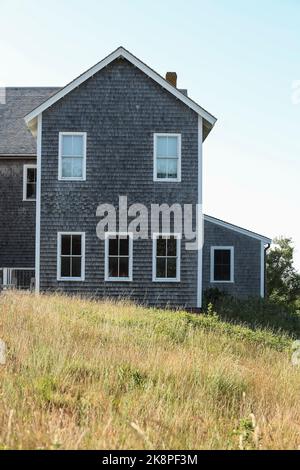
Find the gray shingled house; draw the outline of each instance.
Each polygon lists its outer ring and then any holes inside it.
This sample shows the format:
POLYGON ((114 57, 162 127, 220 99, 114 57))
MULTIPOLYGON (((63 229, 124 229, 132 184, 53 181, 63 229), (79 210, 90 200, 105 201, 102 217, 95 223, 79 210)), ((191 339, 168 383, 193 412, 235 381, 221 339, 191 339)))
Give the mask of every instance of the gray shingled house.
POLYGON ((27 287, 34 284, 37 292, 58 291, 102 297, 127 297, 152 305, 165 305, 201 308, 204 290, 217 288, 237 297, 263 297, 265 289, 265 252, 272 240, 268 238, 209 216, 198 217, 195 229, 204 234, 204 242, 198 250, 187 250, 183 234, 158 232, 145 239, 135 239, 130 232, 107 231, 103 240, 97 236, 96 228, 99 221, 97 210, 100 203, 118 206, 119 196, 127 196, 129 206, 138 203, 147 207, 154 204, 202 205, 202 146, 217 120, 189 97, 186 90, 177 89, 176 74, 168 72, 166 80, 122 47, 118 49, 63 88, 7 88, 0 102, 0 209, 1 217, 0 240, 0 285, 5 286, 27 287))

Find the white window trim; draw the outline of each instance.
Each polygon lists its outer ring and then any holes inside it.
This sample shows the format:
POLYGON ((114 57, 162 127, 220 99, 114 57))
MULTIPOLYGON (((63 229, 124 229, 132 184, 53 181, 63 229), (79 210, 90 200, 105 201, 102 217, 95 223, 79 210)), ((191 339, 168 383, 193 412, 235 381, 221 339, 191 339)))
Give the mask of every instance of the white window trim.
POLYGON ((87 142, 87 133, 85 132, 59 132, 59 147, 58 170, 58 180, 61 181, 86 181, 86 164, 87 142), (62 144, 63 136, 83 136, 83 162, 82 177, 63 177, 62 174, 62 144))
MULTIPOLYGON (((27 196, 27 170, 30 169, 36 169, 37 171, 37 165, 35 164, 24 164, 23 167, 23 201, 30 202, 35 202, 36 200, 36 198, 28 199, 27 196)), ((37 191, 37 177, 36 179, 36 193, 37 191)))
POLYGON ((57 281, 72 282, 81 282, 85 280, 85 232, 58 232, 57 235, 57 281), (82 262, 81 263, 81 276, 79 277, 62 277, 61 274, 61 239, 63 235, 80 235, 81 237, 81 251, 82 255, 81 258, 82 262))
POLYGON ((153 244, 152 253, 152 282, 165 283, 180 282, 181 278, 181 238, 181 234, 177 233, 153 233, 152 238, 152 246, 153 244), (156 274, 156 267, 157 245, 157 239, 161 236, 169 237, 172 236, 176 238, 176 250, 177 254, 176 267, 176 278, 157 278, 156 274))
POLYGON ((225 284, 234 283, 234 247, 232 246, 211 246, 211 261, 210 278, 210 282, 216 284, 225 284), (214 255, 216 250, 229 250, 230 252, 230 280, 226 281, 222 281, 216 280, 214 278, 214 255))
POLYGON ((105 235, 105 282, 132 282, 133 278, 133 233, 129 232, 106 232, 105 235), (129 236, 129 268, 128 272, 129 276, 127 277, 110 277, 109 274, 109 238, 118 236, 129 236))
POLYGON ((153 158, 154 158, 153 171, 153 181, 155 182, 159 182, 163 183, 168 182, 181 182, 181 151, 182 147, 181 140, 181 134, 167 133, 155 133, 154 135, 154 139, 153 143, 154 147, 153 158), (177 174, 177 178, 157 178, 157 138, 159 137, 177 137, 178 139, 178 159, 177 174))

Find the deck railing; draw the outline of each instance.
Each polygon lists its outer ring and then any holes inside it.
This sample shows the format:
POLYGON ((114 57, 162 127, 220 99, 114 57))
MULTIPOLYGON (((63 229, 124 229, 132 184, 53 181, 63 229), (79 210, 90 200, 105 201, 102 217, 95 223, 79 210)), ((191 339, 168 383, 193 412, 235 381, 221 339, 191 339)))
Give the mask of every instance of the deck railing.
POLYGON ((0 289, 6 290, 9 289, 32 290, 34 286, 35 274, 35 268, 0 268, 0 289))

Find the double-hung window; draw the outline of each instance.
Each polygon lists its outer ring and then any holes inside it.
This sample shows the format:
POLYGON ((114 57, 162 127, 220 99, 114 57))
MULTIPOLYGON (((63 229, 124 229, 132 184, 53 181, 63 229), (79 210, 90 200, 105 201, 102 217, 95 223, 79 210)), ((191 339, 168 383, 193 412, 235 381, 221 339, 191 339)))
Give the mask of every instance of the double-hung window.
POLYGON ((23 200, 26 201, 35 201, 36 199, 36 193, 37 173, 37 169, 36 165, 35 165, 27 164, 29 165, 24 165, 23 170, 23 200))
POLYGON ((133 246, 133 241, 132 234, 128 233, 106 233, 105 246, 105 281, 132 281, 132 268, 133 246))
POLYGON ((211 249, 211 283, 234 283, 234 247, 230 246, 212 246, 211 249))
POLYGON ((175 182, 181 182, 181 134, 154 134, 154 181, 175 182))
POLYGON ((57 275, 57 279, 64 281, 83 281, 85 276, 85 233, 71 232, 58 232, 58 246, 57 275))
POLYGON ((162 282, 166 281, 169 282, 180 282, 180 256, 181 238, 179 234, 153 234, 153 281, 162 282))
POLYGON ((71 133, 69 132, 61 132, 59 135, 59 180, 82 181, 86 179, 86 133, 82 132, 71 133))

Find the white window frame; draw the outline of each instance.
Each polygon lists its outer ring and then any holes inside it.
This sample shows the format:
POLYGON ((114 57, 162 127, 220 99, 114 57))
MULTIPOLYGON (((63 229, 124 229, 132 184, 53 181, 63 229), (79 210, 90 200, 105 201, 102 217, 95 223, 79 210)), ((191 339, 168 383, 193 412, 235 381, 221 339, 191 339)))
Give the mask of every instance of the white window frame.
POLYGON ((57 235, 57 281, 72 282, 81 282, 85 281, 85 232, 58 232, 57 235), (79 277, 62 277, 61 274, 61 240, 63 235, 80 235, 81 237, 81 276, 79 277))
POLYGON ((211 256, 210 277, 210 282, 216 284, 225 284, 234 283, 234 247, 232 246, 211 246, 211 256), (214 271, 215 251, 217 250, 229 250, 230 252, 230 280, 225 281, 219 280, 215 280, 214 277, 214 271))
POLYGON ((86 164, 87 142, 87 133, 85 132, 59 132, 59 147, 58 170, 58 180, 61 181, 86 181, 86 164), (82 136, 83 138, 83 153, 82 166, 83 164, 82 173, 82 177, 66 177, 62 176, 62 147, 63 137, 65 136, 82 136))
POLYGON ((105 235, 105 282, 133 282, 133 233, 129 232, 106 232, 105 235), (110 277, 109 274, 109 239, 116 236, 120 236, 129 237, 129 258, 128 277, 110 277))
POLYGON ((154 156, 153 175, 153 181, 156 182, 163 182, 161 183, 170 182, 181 182, 181 153, 182 149, 181 134, 175 133, 154 133, 154 139, 153 143, 154 147, 154 153, 153 151, 154 156), (177 137, 178 139, 177 143, 178 153, 177 178, 158 178, 157 175, 157 143, 158 137, 177 137))
POLYGON ((182 238, 180 233, 153 233, 152 238, 152 282, 165 283, 180 282, 181 278, 181 238, 182 238), (167 237, 172 237, 176 238, 176 251, 177 255, 176 264, 176 278, 158 278, 156 270, 157 266, 156 267, 157 249, 157 239, 162 236, 167 237))
POLYGON ((37 191, 37 165, 35 164, 24 164, 23 167, 23 201, 30 202, 35 202, 36 200, 36 198, 28 199, 27 196, 27 179, 28 169, 36 169, 36 193, 37 191))

